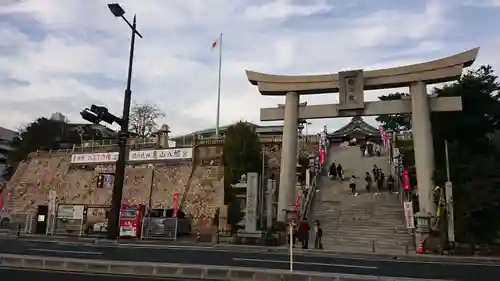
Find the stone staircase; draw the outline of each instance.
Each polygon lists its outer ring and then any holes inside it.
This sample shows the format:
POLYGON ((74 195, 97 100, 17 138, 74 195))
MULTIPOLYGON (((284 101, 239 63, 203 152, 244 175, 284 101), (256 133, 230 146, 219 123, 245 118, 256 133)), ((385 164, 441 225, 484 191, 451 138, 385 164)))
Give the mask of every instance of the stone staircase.
POLYGON ((317 193, 312 207, 311 218, 320 220, 323 230, 323 245, 325 249, 346 252, 369 252, 403 254, 407 249, 412 249, 412 237, 405 228, 403 209, 398 194, 391 194, 386 191, 377 194, 372 186, 372 193, 366 193, 364 176, 367 171, 371 173, 373 164, 382 169, 388 176, 389 166, 387 157, 362 157, 358 146, 341 148, 337 146, 331 148, 328 155, 327 164, 331 165, 332 161, 343 166, 346 178, 354 174, 360 178, 356 180, 358 196, 349 195, 349 181, 342 182, 331 180, 323 184, 321 189, 317 193))

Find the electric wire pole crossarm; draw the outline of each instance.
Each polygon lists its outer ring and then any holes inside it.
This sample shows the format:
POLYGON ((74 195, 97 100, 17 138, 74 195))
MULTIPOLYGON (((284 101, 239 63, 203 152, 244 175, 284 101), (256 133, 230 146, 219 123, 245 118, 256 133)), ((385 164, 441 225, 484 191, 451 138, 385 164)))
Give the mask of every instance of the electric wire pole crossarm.
POLYGON ((123 19, 131 29, 131 37, 126 88, 124 95, 124 100, 122 117, 119 118, 109 113, 107 108, 100 106, 92 105, 90 109, 86 109, 80 113, 84 120, 97 124, 103 121, 110 124, 114 122, 120 125, 121 129, 118 135, 119 151, 118 159, 116 163, 115 174, 111 203, 112 207, 108 221, 108 229, 107 238, 114 240, 119 237, 119 221, 124 179, 125 168, 126 146, 128 135, 129 119, 131 103, 131 86, 133 62, 134 58, 135 39, 136 35, 143 39, 143 36, 136 30, 136 18, 135 14, 131 24, 124 16, 125 12, 118 3, 108 4, 108 7, 115 17, 119 17, 123 19))

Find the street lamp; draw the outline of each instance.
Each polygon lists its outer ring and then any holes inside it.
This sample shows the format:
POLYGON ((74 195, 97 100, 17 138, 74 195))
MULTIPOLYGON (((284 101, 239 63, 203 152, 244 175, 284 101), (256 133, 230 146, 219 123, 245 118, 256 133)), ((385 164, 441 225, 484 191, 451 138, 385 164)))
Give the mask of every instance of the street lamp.
POLYGON ((131 37, 127 83, 124 95, 123 113, 120 124, 121 128, 118 139, 119 141, 119 154, 115 170, 115 178, 112 195, 112 207, 108 222, 108 229, 107 238, 113 240, 118 238, 119 234, 119 221, 123 189, 125 168, 126 143, 128 134, 129 117, 131 102, 131 84, 133 63, 135 42, 136 35, 142 38, 142 36, 136 29, 136 17, 134 14, 132 25, 124 16, 125 12, 119 4, 115 3, 107 5, 114 16, 122 18, 128 25, 131 29, 131 37))

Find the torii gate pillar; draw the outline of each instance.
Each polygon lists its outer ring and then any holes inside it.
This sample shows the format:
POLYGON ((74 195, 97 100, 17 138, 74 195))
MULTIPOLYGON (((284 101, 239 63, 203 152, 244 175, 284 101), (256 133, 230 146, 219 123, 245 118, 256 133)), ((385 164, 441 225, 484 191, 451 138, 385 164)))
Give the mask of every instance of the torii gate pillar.
POLYGON ((420 213, 435 215, 435 206, 433 202, 433 191, 434 187, 432 176, 434 169, 434 155, 430 119, 430 111, 462 111, 461 97, 428 97, 425 85, 453 81, 459 79, 464 67, 468 67, 475 61, 479 48, 475 48, 449 57, 413 65, 369 71, 358 70, 343 72, 336 74, 295 76, 272 75, 247 70, 247 76, 252 85, 257 85, 262 95, 286 95, 286 103, 284 108, 261 108, 261 121, 271 121, 284 120, 278 207, 277 221, 286 221, 286 208, 294 203, 295 187, 295 167, 297 159, 297 119, 313 119, 358 116, 372 116, 386 114, 411 114, 418 188, 420 213), (399 87, 410 87, 410 99, 387 101, 364 102, 363 90, 373 90, 399 87), (340 104, 327 104, 298 107, 299 95, 334 93, 340 93, 340 104))

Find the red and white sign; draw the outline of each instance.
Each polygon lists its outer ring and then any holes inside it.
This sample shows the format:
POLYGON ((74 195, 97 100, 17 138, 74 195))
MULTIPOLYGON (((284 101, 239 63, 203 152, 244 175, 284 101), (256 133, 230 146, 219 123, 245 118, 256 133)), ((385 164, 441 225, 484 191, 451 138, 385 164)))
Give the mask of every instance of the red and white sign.
POLYGON ((409 176, 408 169, 404 168, 401 174, 402 178, 402 188, 403 190, 408 192, 411 191, 410 185, 410 181, 409 176))
POLYGON ((320 164, 323 165, 325 161, 325 151, 323 147, 322 146, 319 150, 319 156, 320 164))
POLYGON ((178 192, 175 192, 173 196, 173 217, 176 218, 177 216, 179 201, 179 197, 180 197, 178 192))

